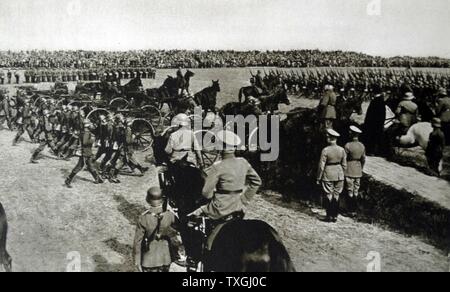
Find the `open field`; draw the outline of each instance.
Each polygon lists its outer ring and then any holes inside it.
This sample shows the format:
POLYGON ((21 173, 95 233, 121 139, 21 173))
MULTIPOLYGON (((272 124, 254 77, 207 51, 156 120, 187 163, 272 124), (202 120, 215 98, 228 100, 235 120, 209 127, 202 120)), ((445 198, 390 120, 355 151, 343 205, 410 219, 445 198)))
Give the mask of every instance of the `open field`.
MULTIPOLYGON (((76 251, 81 255, 82 271, 132 271, 131 246, 134 234, 134 227, 137 217, 145 208, 144 196, 147 189, 157 183, 156 170, 153 166, 145 177, 122 176, 122 185, 105 184, 98 186, 92 184, 89 173, 83 171, 74 182, 74 188, 69 190, 63 186, 64 179, 76 164, 75 158, 70 162, 53 159, 46 151, 39 165, 28 164, 32 150, 37 146, 24 141, 17 147, 10 146, 14 133, 0 127, 0 161, 2 168, 0 179, 0 200, 6 209, 10 225, 8 247, 13 258, 15 271, 65 271, 69 262, 68 253, 76 251)), ((381 253, 382 271, 449 271, 447 252, 431 245, 424 239, 394 232, 380 226, 360 222, 341 217, 337 225, 332 225, 321 222, 316 214, 298 203, 283 203, 279 194, 267 192, 258 196, 248 211, 248 217, 265 220, 279 231, 299 271, 366 271, 367 263, 366 256, 371 251, 381 253)), ((236 100, 239 87, 248 85, 249 69, 208 69, 204 70, 194 70, 198 75, 192 80, 191 88, 194 93, 211 84, 211 80, 220 79, 222 88, 219 105, 236 100)), ((158 70, 156 80, 145 80, 145 87, 158 87, 168 74, 175 75, 175 70, 158 70)), ((292 98, 293 106, 280 108, 283 112, 298 106, 315 106, 317 101, 292 98)), ((144 161, 144 156, 151 153, 141 153, 138 157, 140 161, 144 161)), ((38 88, 48 88, 51 84, 39 84, 38 88)))
MULTIPOLYGON (((92 184, 89 173, 83 171, 74 182, 74 189, 66 189, 63 185, 64 178, 75 165, 76 161, 67 162, 52 159, 46 151, 40 165, 28 164, 30 153, 35 146, 24 141, 18 147, 12 147, 10 143, 14 134, 3 129, 0 133, 0 162, 2 166, 2 176, 0 176, 0 199, 8 214, 10 229, 8 246, 14 261, 14 271, 65 271, 69 261, 67 257, 68 253, 75 251, 81 255, 82 271, 134 271, 131 259, 131 247, 136 219, 145 207, 144 199, 146 189, 157 183, 155 167, 144 177, 122 177, 122 184, 118 185, 105 184, 98 186, 92 184)), ((374 225, 357 222, 347 218, 341 218, 337 226, 320 222, 316 214, 298 204, 287 204, 282 202, 278 194, 266 193, 258 196, 248 211, 248 218, 257 218, 265 220, 279 231, 299 271, 366 271, 367 262, 366 257, 370 251, 379 252, 382 258, 382 271, 448 271, 447 254, 418 238, 396 233, 374 225)), ((143 153, 138 158, 143 161, 143 153)))

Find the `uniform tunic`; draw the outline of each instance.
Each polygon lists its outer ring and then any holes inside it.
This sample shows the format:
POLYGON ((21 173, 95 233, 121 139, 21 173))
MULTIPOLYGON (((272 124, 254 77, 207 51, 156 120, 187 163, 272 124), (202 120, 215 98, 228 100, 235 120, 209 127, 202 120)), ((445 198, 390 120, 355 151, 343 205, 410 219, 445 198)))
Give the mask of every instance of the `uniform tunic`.
POLYGON ((207 172, 207 176, 203 190, 203 196, 207 199, 211 199, 210 203, 202 208, 203 212, 210 218, 214 220, 220 219, 236 212, 242 211, 244 207, 251 201, 262 183, 261 179, 251 165, 243 158, 230 157, 225 158, 221 161, 214 164, 207 172))
POLYGON ((417 122, 418 112, 418 106, 414 102, 406 100, 402 100, 399 104, 396 112, 399 117, 400 124, 404 127, 409 129, 411 126, 417 122))
POLYGON ((162 207, 156 208, 152 207, 140 217, 136 230, 134 242, 134 246, 135 264, 144 268, 154 268, 166 266, 170 266, 172 260, 170 251, 169 238, 176 228, 176 216, 170 211, 163 212, 162 207), (143 244, 145 237, 149 242, 148 247, 143 248, 143 244), (159 219, 160 221, 159 234, 161 238, 156 237, 159 219))
POLYGON ((345 171, 346 180, 347 188, 348 192, 351 197, 359 195, 360 184, 361 178, 363 175, 363 169, 366 161, 365 146, 358 141, 354 141, 346 144, 345 149, 347 156, 347 167, 345 171))
POLYGON ((322 186, 326 194, 329 198, 333 197, 338 198, 343 191, 345 176, 344 172, 346 171, 347 165, 347 157, 345 150, 341 146, 333 145, 325 148, 322 152, 320 160, 319 167, 318 175, 317 179, 322 182, 322 186))
POLYGON ((201 150, 200 146, 195 135, 191 129, 185 128, 181 128, 181 129, 173 133, 170 137, 165 150, 168 155, 170 155, 170 161, 173 163, 182 159, 187 155, 187 161, 197 166, 197 158, 194 150, 201 150))

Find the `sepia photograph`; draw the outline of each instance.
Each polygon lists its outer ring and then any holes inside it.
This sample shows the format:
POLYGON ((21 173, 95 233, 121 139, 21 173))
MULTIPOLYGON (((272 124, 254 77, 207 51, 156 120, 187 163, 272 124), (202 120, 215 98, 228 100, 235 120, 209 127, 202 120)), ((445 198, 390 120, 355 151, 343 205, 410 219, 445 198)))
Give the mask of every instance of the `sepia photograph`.
POLYGON ((265 288, 274 284, 269 273, 312 272, 450 272, 450 37, 450 2, 446 0, 189 0, 0 0, 0 272, 133 272, 182 274, 172 285, 179 288, 265 288), (243 273, 241 277, 203 276, 212 272, 243 273))

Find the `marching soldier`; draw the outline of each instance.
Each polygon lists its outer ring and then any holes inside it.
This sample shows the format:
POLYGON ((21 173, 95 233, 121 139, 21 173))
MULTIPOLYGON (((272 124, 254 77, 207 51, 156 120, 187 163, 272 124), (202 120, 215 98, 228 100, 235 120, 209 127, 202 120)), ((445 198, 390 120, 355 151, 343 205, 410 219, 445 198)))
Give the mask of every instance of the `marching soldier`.
POLYGON ((44 110, 43 113, 40 124, 41 130, 41 134, 39 138, 40 140, 40 144, 38 148, 34 151, 32 156, 30 160, 30 163, 36 164, 38 163, 37 159, 39 155, 45 148, 47 145, 55 154, 56 152, 56 148, 54 143, 52 134, 53 128, 53 126, 50 121, 50 113, 48 110, 44 110))
POLYGON ((134 157, 134 152, 132 148, 133 142, 133 136, 131 128, 133 121, 130 117, 126 122, 124 127, 120 127, 118 133, 118 138, 119 142, 122 146, 121 152, 120 150, 118 155, 121 155, 121 160, 116 163, 114 169, 110 170, 111 179, 114 183, 121 182, 117 180, 117 176, 120 170, 124 165, 128 165, 133 172, 137 168, 143 176, 149 169, 148 167, 144 167, 137 162, 134 157))
POLYGON ((5 74, 3 70, 0 70, 0 84, 3 85, 4 85, 5 81, 5 74))
POLYGON ((191 123, 189 117, 185 114, 178 114, 174 119, 174 126, 179 128, 178 130, 170 135, 165 151, 170 157, 170 162, 173 163, 182 159, 187 156, 187 161, 195 165, 199 165, 203 168, 203 159, 201 153, 201 149, 196 137, 194 133, 190 128, 191 123))
POLYGON ((149 189, 146 200, 150 207, 147 211, 142 214, 139 219, 136 230, 133 248, 134 260, 137 269, 141 272, 169 272, 170 265, 174 262, 174 252, 171 252, 171 247, 174 248, 173 243, 177 236, 178 221, 174 213, 169 210, 164 210, 163 204, 164 202, 161 189, 157 187, 149 189))
MULTIPOLYGON (((100 114, 99 119, 99 124, 97 130, 98 128, 98 145, 99 147, 95 157, 93 160, 95 163, 102 155, 106 155, 108 151, 111 138, 112 134, 112 127, 110 127, 108 122, 105 116, 100 114)), ((99 170, 102 170, 101 166, 99 170)))
POLYGON ((441 174, 443 166, 443 152, 446 145, 445 140, 445 135, 442 130, 441 120, 435 117, 432 122, 433 130, 430 136, 428 146, 426 150, 426 155, 429 167, 433 174, 439 177, 441 174))
POLYGON ((356 215, 357 205, 357 200, 359 197, 359 192, 361 183, 361 179, 363 175, 363 171, 366 160, 365 146, 359 141, 359 136, 362 132, 360 129, 354 126, 350 126, 350 133, 352 141, 346 144, 344 148, 346 152, 347 156, 347 167, 345 173, 347 190, 348 192, 349 205, 348 208, 350 212, 350 215, 354 217, 356 215))
POLYGON ((95 140, 91 131, 93 127, 92 123, 86 119, 83 123, 84 129, 81 140, 82 153, 77 164, 70 175, 65 181, 65 185, 69 188, 73 188, 71 184, 73 180, 78 173, 83 170, 85 165, 95 180, 94 184, 100 184, 104 182, 99 176, 93 165, 92 159, 93 155, 92 148, 95 140))
POLYGON ((19 114, 20 116, 17 122, 18 126, 18 131, 13 141, 13 146, 16 146, 20 138, 25 132, 26 131, 30 137, 31 141, 34 141, 33 128, 32 130, 31 124, 32 110, 30 105, 30 101, 31 100, 27 99, 23 101, 24 105, 19 108, 19 114))
POLYGON ((114 149, 115 145, 117 145, 116 137, 116 133, 114 121, 114 117, 111 113, 108 117, 108 119, 106 127, 105 126, 104 131, 101 135, 100 133, 100 140, 103 135, 105 139, 104 143, 105 149, 105 155, 99 167, 99 168, 103 175, 105 174, 105 168, 107 163, 111 160, 113 156, 115 151, 114 149))
POLYGON ((345 149, 337 145, 337 139, 341 136, 337 132, 331 129, 327 129, 327 138, 329 146, 325 148, 322 152, 319 164, 319 169, 317 179, 317 184, 322 185, 326 198, 325 208, 327 213, 326 218, 326 222, 336 222, 339 214, 339 198, 344 188, 345 173, 347 166, 347 159, 345 149))

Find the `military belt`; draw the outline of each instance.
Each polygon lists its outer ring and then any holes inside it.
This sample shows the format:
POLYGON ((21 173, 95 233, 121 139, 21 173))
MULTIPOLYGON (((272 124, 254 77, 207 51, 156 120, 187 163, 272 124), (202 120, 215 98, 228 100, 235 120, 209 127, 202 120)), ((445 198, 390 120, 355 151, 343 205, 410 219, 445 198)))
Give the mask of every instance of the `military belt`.
POLYGON ((186 152, 192 150, 190 149, 182 149, 178 150, 172 150, 175 152, 186 152))
POLYGON ((325 165, 330 166, 334 166, 341 165, 341 163, 339 162, 337 163, 328 163, 325 165))
POLYGON ((244 190, 231 191, 219 190, 215 193, 219 194, 228 195, 237 195, 242 193, 243 191, 244 190))

